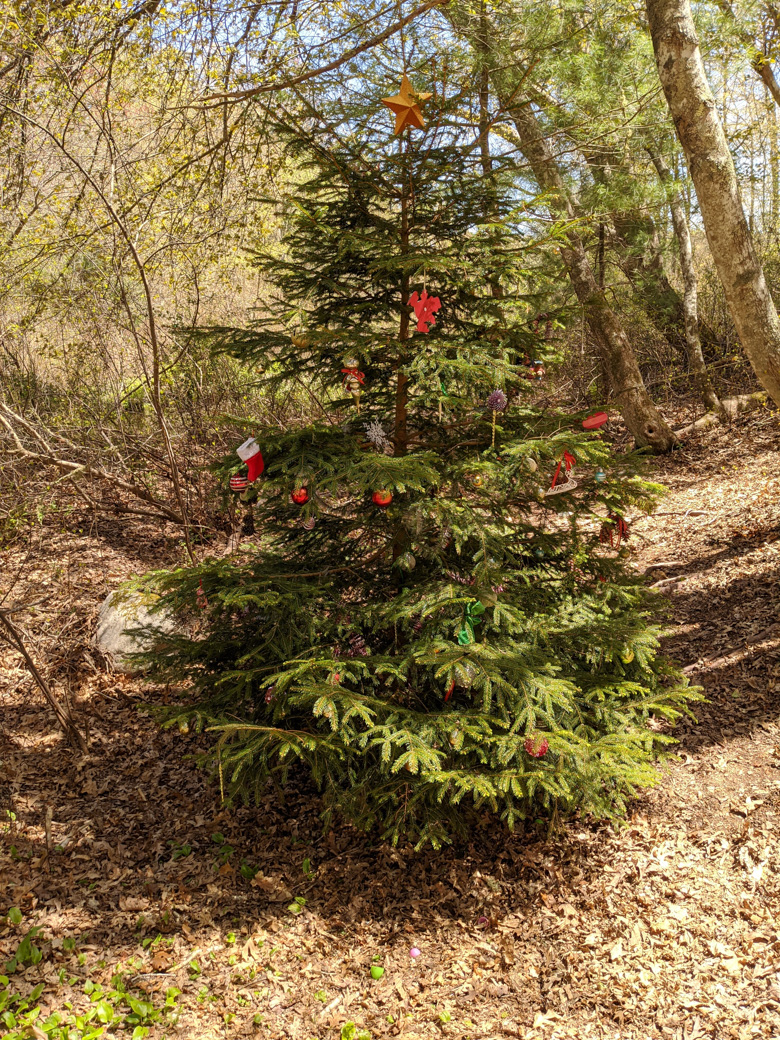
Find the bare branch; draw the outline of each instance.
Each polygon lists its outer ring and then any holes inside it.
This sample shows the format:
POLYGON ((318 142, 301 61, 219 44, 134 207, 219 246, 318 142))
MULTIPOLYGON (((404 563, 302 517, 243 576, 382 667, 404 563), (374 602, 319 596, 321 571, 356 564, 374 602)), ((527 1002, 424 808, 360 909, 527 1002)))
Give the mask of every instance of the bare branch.
MULTIPOLYGON (((0 403, 0 423, 7 430, 15 445, 13 453, 35 462, 51 465, 72 477, 80 476, 103 479, 150 505, 167 519, 183 526, 185 522, 182 516, 161 502, 140 485, 122 479, 102 467, 89 462, 77 462, 61 458, 48 451, 34 451, 25 447, 12 424, 17 423, 32 433, 29 424, 4 404, 0 403)), ((40 444, 43 438, 36 438, 40 444)))
POLYGON ((234 102, 243 101, 264 93, 279 91, 286 89, 334 70, 362 53, 379 45, 426 12, 449 2, 449 0, 428 0, 412 12, 397 21, 380 33, 349 50, 328 64, 287 79, 245 90, 226 92, 207 96, 196 104, 185 107, 211 108, 218 107, 227 101, 234 102), (211 106, 206 102, 214 102, 211 106))
POLYGON ((43 677, 29 653, 20 634, 8 615, 11 611, 17 608, 0 608, 0 625, 5 632, 5 641, 21 654, 34 680, 43 693, 54 713, 60 726, 68 740, 84 754, 88 751, 87 741, 74 722, 68 706, 64 706, 60 703, 43 677))

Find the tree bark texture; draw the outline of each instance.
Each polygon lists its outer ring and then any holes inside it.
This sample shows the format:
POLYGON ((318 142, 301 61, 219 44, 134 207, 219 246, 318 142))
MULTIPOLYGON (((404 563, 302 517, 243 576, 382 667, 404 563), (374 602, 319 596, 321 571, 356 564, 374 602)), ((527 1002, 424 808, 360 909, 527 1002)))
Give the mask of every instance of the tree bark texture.
POLYGON ((683 305, 686 343, 689 367, 696 387, 703 402, 708 410, 722 414, 722 407, 707 370, 702 350, 698 324, 698 287, 688 223, 679 193, 676 189, 670 172, 661 155, 648 148, 651 159, 667 192, 675 235, 679 246, 680 264, 684 287, 683 305))
POLYGON ((645 0, 659 75, 679 138, 685 153, 698 200, 710 249, 740 341, 759 380, 776 403, 780 405, 780 322, 758 258, 742 205, 734 164, 703 65, 689 0, 645 0))

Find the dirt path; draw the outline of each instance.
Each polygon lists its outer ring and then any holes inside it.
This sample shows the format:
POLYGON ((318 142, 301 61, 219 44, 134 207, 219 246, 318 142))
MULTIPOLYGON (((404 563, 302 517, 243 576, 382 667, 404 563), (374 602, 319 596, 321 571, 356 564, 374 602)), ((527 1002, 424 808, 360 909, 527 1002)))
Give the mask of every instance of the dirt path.
MULTIPOLYGON (((699 709, 700 724, 680 727, 680 756, 658 788, 639 799, 624 830, 573 822, 555 845, 532 835, 505 840, 497 827, 485 827, 468 847, 420 855, 375 845, 344 825, 323 840, 314 796, 301 790, 282 808, 270 796, 262 807, 221 813, 217 788, 186 759, 201 747, 201 737, 160 732, 137 706, 143 697, 141 684, 94 670, 84 654, 102 595, 130 572, 175 560, 175 540, 150 547, 142 533, 116 527, 48 538, 20 595, 51 593, 38 618, 40 636, 57 632, 78 673, 78 696, 90 711, 91 754, 75 759, 64 749, 13 654, 0 654, 0 795, 16 816, 0 823, 0 903, 21 908, 23 923, 0 927, 0 964, 11 956, 29 925, 40 925, 41 962, 11 977, 20 995, 44 980, 43 1010, 73 1013, 105 1004, 129 1012, 127 994, 142 1002, 138 1037, 231 1037, 306 1040, 355 1036, 490 1040, 497 1037, 712 1040, 780 1037, 780 591, 780 446, 776 422, 767 417, 714 433, 659 466, 659 476, 672 490, 658 516, 636 523, 633 539, 638 567, 672 563, 651 575, 667 582, 677 627, 667 646, 711 699, 699 709), (385 968, 381 979, 371 979, 371 964, 385 968)), ((18 550, 4 554, 2 574, 10 575, 21 560, 18 550)), ((133 1029, 108 1025, 109 1035, 131 1037, 133 1029)))

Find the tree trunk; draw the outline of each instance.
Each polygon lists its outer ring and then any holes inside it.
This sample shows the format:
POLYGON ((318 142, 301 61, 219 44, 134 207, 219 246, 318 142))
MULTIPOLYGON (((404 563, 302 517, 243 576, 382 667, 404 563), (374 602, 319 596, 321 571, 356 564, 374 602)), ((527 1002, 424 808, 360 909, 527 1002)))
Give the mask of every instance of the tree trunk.
MULTIPOLYGON (((638 446, 648 446, 657 452, 668 452, 676 443, 676 436, 659 413, 647 392, 632 346, 618 317, 608 305, 604 291, 599 287, 584 243, 575 230, 570 229, 560 252, 604 367, 608 373, 617 406, 638 446)), ((557 162, 528 103, 517 99, 522 79, 510 54, 501 53, 495 43, 499 32, 485 16, 484 6, 476 17, 453 5, 447 5, 443 10, 455 30, 463 35, 479 57, 480 65, 484 66, 490 57, 490 77, 498 100, 513 122, 519 136, 521 148, 541 189, 551 195, 549 204, 552 214, 570 223, 576 215, 557 162)))
POLYGON ((780 405, 780 324, 744 214, 734 165, 703 66, 689 0, 645 0, 659 75, 681 144, 685 152, 698 200, 710 249, 739 338, 759 380, 776 403, 780 405))
POLYGON ((770 63, 771 59, 767 49, 759 48, 751 34, 739 21, 730 0, 715 0, 716 4, 732 23, 737 35, 745 47, 750 59, 751 66, 765 85, 777 105, 780 105, 780 88, 775 77, 770 63))
POLYGON ((679 248, 681 269, 684 287, 683 305, 686 343, 689 366, 695 385, 706 408, 720 414, 723 410, 707 370, 702 350, 698 327, 697 278, 693 260, 692 247, 688 224, 680 196, 674 185, 671 174, 662 157, 648 146, 647 150, 662 182, 667 189, 667 196, 671 210, 673 227, 679 248))
MULTIPOLYGON (((687 356, 684 301, 668 278, 655 224, 650 214, 639 209, 611 213, 615 237, 613 245, 620 268, 634 289, 641 305, 650 320, 674 350, 682 356, 687 356)), ((618 174, 623 178, 631 178, 631 169, 614 153, 603 150, 597 155, 591 151, 582 151, 596 182, 608 189, 611 178, 618 174)), ((720 351, 720 344, 714 330, 699 318, 698 338, 717 355, 720 351)), ((574 144, 581 148, 575 138, 574 144)))
MULTIPOLYGON (((565 245, 560 246, 561 255, 601 358, 608 373, 617 405, 638 446, 651 446, 655 452, 669 452, 676 442, 676 437, 655 406, 646 389, 632 346, 618 317, 610 307, 595 277, 587 252, 579 235, 572 229, 566 233, 565 245)), ((549 205, 555 216, 570 220, 574 217, 573 207, 566 191, 562 175, 535 116, 528 104, 509 105, 508 110, 519 136, 523 152, 540 187, 551 196, 549 205)))

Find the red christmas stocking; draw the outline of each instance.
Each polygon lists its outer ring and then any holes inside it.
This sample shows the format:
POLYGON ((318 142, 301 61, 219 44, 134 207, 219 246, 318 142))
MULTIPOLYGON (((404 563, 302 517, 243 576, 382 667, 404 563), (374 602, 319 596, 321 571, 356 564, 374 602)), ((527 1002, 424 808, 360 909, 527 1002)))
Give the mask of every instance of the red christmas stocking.
POLYGON ((258 444, 255 438, 249 438, 242 444, 238 448, 236 452, 241 460, 247 464, 248 468, 248 472, 247 476, 250 483, 254 482, 263 472, 264 468, 264 461, 258 444))

